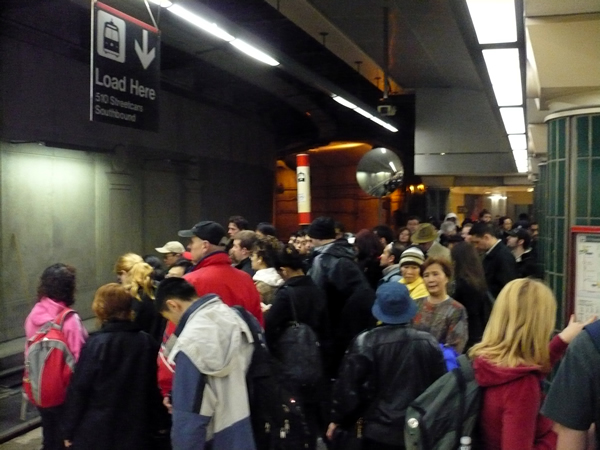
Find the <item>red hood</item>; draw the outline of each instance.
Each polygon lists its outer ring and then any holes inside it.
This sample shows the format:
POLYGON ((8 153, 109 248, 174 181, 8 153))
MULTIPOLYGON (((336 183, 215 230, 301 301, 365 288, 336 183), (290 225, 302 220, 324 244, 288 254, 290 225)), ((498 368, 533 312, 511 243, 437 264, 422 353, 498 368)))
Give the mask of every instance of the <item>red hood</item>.
POLYGON ((193 271, 199 270, 201 268, 210 266, 215 265, 231 265, 232 263, 227 253, 223 251, 218 251, 210 254, 201 259, 199 263, 194 267, 193 271))
POLYGON ((496 386, 508 383, 533 373, 537 375, 541 378, 544 376, 539 366, 501 367, 493 364, 481 357, 477 357, 473 362, 473 366, 475 373, 475 378, 479 385, 483 387, 496 386))

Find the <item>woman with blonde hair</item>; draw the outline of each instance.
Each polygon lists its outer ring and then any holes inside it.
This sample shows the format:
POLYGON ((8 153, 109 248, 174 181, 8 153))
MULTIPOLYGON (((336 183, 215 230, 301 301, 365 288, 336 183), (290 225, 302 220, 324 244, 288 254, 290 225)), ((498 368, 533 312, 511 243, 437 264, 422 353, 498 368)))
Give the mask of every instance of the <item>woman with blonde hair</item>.
POLYGON ((127 253, 119 257, 115 265, 114 270, 120 283, 136 301, 132 306, 134 317, 134 321, 142 330, 147 332, 159 342, 161 341, 165 325, 165 321, 156 310, 154 303, 154 285, 152 276, 153 272, 153 268, 143 260, 141 256, 133 253, 127 253))
POLYGON ((587 323, 577 323, 572 316, 567 327, 548 343, 556 318, 556 301, 551 290, 540 281, 526 278, 514 280, 506 285, 497 298, 481 342, 473 346, 468 354, 472 358, 476 381, 484 389, 479 419, 481 439, 485 449, 550 449, 556 447, 556 436, 552 429, 552 422, 539 414, 542 397, 540 381, 548 374, 554 364, 562 357, 569 343, 587 323))

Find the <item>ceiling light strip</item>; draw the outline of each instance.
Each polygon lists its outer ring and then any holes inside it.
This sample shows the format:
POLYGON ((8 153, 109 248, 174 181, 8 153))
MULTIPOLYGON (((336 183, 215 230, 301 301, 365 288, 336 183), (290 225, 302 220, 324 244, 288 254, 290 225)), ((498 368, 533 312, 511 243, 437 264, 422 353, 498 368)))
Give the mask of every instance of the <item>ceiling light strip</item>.
POLYGON ((515 3, 514 0, 467 0, 467 4, 469 11, 476 33, 479 44, 513 43, 517 41, 517 29, 515 3))
POLYGON ((392 132, 396 132, 399 130, 392 125, 382 120, 374 115, 359 107, 353 103, 340 96, 333 94, 332 97, 336 102, 352 110, 366 118, 367 118, 392 132))
MULTIPOLYGON (((235 37, 224 30, 218 25, 184 8, 177 4, 172 4, 169 6, 164 2, 165 8, 175 15, 192 24, 204 31, 218 38, 227 42, 245 54, 259 61, 274 67, 280 65, 278 61, 263 51, 240 39, 235 37)), ((165 0, 157 0, 161 6, 165 0)))

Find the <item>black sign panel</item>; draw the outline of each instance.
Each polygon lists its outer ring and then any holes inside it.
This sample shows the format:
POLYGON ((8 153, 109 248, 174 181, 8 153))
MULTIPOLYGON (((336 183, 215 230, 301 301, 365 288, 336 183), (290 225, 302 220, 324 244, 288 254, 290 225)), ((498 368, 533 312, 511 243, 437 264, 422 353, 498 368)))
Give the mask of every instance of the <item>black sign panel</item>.
POLYGON ((159 119, 158 103, 160 79, 160 37, 158 29, 121 12, 100 2, 95 2, 92 20, 93 26, 91 78, 90 120, 151 131, 158 131, 159 119))

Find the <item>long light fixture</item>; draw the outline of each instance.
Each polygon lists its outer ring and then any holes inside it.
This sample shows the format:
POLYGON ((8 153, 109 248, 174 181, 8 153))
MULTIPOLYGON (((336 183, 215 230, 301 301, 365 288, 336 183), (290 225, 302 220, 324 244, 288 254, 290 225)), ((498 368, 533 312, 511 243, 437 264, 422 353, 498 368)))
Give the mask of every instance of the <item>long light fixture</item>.
POLYGON ((515 135, 510 135, 508 136, 512 151, 513 150, 527 150, 527 139, 525 134, 519 134, 515 135))
POLYGON ((476 32, 479 44, 509 43, 517 41, 517 37, 516 16, 514 0, 467 0, 467 4, 476 32))
POLYGON ((509 48, 507 49, 484 49, 482 52, 491 81, 498 106, 514 106, 523 104, 523 99, 519 53, 519 49, 515 48, 509 48))
POLYGON ((520 174, 528 172, 527 138, 525 134, 525 121, 523 97, 523 82, 521 66, 521 58, 518 40, 515 0, 466 0, 469 11, 475 30, 479 44, 484 47, 482 52, 496 99, 510 144, 517 169, 520 174))
POLYGON ((278 61, 259 49, 240 39, 235 37, 223 29, 217 24, 210 21, 188 10, 177 4, 166 5, 165 0, 150 0, 155 3, 159 4, 175 15, 192 24, 204 31, 214 36, 227 42, 245 54, 259 61, 274 67, 280 65, 278 61))
POLYGON ((526 134, 524 111, 523 107, 504 107, 500 108, 500 112, 505 128, 507 134, 526 134))
POLYGON ((333 94, 332 97, 336 102, 356 112, 366 118, 367 118, 392 132, 397 132, 398 130, 397 128, 375 116, 342 97, 335 94, 333 94))
POLYGON ((169 0, 148 0, 149 2, 165 8, 168 8, 173 5, 173 2, 169 0))
POLYGON ((513 157, 517 166, 518 173, 528 173, 528 155, 527 150, 512 150, 513 157))
POLYGON ((235 40, 228 42, 233 46, 244 53, 264 63, 274 67, 279 65, 280 63, 276 60, 262 51, 240 39, 233 39, 235 40))
POLYGON ((210 34, 220 39, 230 42, 236 39, 235 37, 228 33, 217 25, 195 14, 177 4, 174 4, 166 9, 170 12, 174 14, 210 34))

